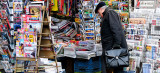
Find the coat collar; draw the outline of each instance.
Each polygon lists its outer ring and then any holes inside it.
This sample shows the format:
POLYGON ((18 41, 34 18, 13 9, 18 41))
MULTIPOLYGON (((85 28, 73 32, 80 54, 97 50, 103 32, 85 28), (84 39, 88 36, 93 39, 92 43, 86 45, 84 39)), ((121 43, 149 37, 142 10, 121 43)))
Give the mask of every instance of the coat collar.
POLYGON ((106 7, 105 11, 101 14, 103 14, 104 17, 107 12, 109 7, 106 7))

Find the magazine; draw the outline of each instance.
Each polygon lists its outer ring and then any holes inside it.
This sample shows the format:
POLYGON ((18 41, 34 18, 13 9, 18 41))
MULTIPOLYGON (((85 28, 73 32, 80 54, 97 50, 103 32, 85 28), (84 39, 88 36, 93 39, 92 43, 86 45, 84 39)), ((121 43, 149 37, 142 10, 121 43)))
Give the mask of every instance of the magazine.
POLYGON ((23 2, 21 1, 14 1, 13 4, 13 8, 14 22, 14 29, 16 32, 18 28, 21 28, 21 16, 23 9, 23 2))
POLYGON ((155 1, 151 0, 153 1, 149 0, 151 1, 140 1, 140 7, 138 8, 145 9, 143 8, 148 9, 154 9, 155 3, 155 1))
POLYGON ((130 63, 129 66, 130 69, 128 70, 135 71, 136 71, 136 62, 135 58, 130 58, 129 63, 130 63))
POLYGON ((30 4, 33 5, 42 5, 43 6, 44 5, 44 1, 30 1, 30 4))
POLYGON ((122 23, 126 23, 127 25, 129 18, 129 13, 120 12, 122 13, 120 13, 121 21, 122 23))
MULTIPOLYGON (((24 61, 22 61, 18 60, 17 63, 17 67, 22 67, 20 68, 24 69, 24 61)), ((24 72, 24 70, 18 69, 17 68, 16 72, 24 72)))
POLYGON ((122 12, 129 12, 129 5, 128 1, 122 1, 121 4, 121 8, 120 8, 122 12))
POLYGON ((5 71, 5 72, 10 73, 14 72, 13 71, 11 65, 10 66, 9 61, 1 61, 1 63, 5 71))
POLYGON ((29 5, 29 14, 32 14, 38 17, 39 20, 42 20, 42 11, 41 13, 42 8, 41 10, 42 6, 40 5, 29 5))
POLYGON ((13 10, 16 11, 23 11, 23 2, 13 2, 13 10))
POLYGON ((29 28, 31 29, 27 28, 20 28, 22 29, 18 29, 18 34, 19 32, 18 36, 18 40, 16 42, 16 57, 22 57, 35 58, 36 57, 37 47, 37 36, 36 29, 29 28))
POLYGON ((146 19, 144 18, 130 18, 129 21, 130 24, 145 24, 146 23, 146 19))
POLYGON ((6 18, 8 15, 6 10, 1 10, 1 16, 2 18, 6 18))
POLYGON ((73 44, 71 44, 70 47, 64 47, 64 56, 74 58, 76 58, 76 54, 75 45, 73 44))
POLYGON ((21 21, 22 25, 22 28, 36 28, 37 32, 40 33, 41 29, 41 22, 39 21, 41 21, 37 15, 22 15, 22 23, 21 21))
POLYGON ((6 10, 6 13, 10 14, 9 9, 9 7, 8 2, 1 2, 2 8, 1 6, 2 10, 6 10))
POLYGON ((142 64, 143 72, 144 73, 152 73, 151 70, 152 66, 150 65, 153 65, 148 63, 144 63, 142 64))

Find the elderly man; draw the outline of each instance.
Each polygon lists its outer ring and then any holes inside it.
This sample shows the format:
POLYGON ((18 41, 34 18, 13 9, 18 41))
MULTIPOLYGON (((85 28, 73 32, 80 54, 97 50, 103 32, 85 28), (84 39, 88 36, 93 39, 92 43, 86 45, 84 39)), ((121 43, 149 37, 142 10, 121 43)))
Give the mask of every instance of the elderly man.
POLYGON ((100 2, 97 6, 95 10, 95 13, 100 13, 98 14, 102 17, 101 28, 101 39, 103 51, 102 52, 102 73, 110 73, 115 72, 113 73, 118 73, 124 69, 122 68, 114 68, 116 69, 107 68, 106 60, 104 59, 106 59, 105 56, 105 51, 108 50, 112 49, 113 48, 118 48, 122 47, 123 48, 127 48, 127 44, 126 41, 122 27, 120 18, 118 14, 119 13, 117 13, 112 9, 109 7, 108 8, 104 2, 100 2))

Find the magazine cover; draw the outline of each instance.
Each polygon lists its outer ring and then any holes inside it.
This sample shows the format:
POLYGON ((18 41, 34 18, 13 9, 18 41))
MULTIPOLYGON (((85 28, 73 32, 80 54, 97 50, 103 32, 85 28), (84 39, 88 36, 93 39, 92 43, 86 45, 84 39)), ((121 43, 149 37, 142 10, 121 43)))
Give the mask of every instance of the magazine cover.
POLYGON ((43 6, 44 5, 44 1, 32 1, 26 0, 24 6, 25 4, 26 8, 25 11, 26 9, 26 14, 29 14, 29 5, 31 5, 38 6, 36 5, 40 6, 38 5, 43 6))
POLYGON ((154 9, 155 3, 155 1, 154 0, 146 1, 148 0, 144 1, 140 1, 140 8, 143 9, 141 8, 145 9, 143 8, 148 9, 154 9))
POLYGON ((22 57, 35 58, 36 57, 37 47, 37 36, 36 29, 29 28, 31 29, 27 28, 20 28, 22 29, 18 29, 18 34, 19 32, 18 36, 18 40, 16 42, 16 57, 22 57))
POLYGON ((1 10, 1 16, 2 18, 6 18, 8 15, 6 11, 7 10, 1 10))
POLYGON ((30 1, 31 5, 42 5, 43 6, 44 5, 44 1, 30 1))
POLYGON ((143 63, 142 65, 143 71, 143 73, 152 73, 151 71, 152 67, 152 64, 147 63, 143 63))
POLYGON ((22 15, 21 18, 22 16, 21 20, 22 18, 22 28, 36 28, 37 32, 39 33, 41 29, 41 23, 39 17, 36 15, 22 15))
POLYGON ((39 17, 37 18, 40 20, 42 20, 42 13, 41 12, 42 8, 41 10, 42 6, 40 5, 29 5, 29 14, 32 14, 39 17))
POLYGON ((13 71, 11 65, 10 66, 9 61, 1 61, 1 63, 6 73, 12 73, 13 71))
POLYGON ((9 11, 9 7, 8 2, 1 2, 1 6, 2 4, 1 8, 7 11, 8 14, 10 14, 9 11))
POLYGON ((115 10, 119 10, 119 3, 121 2, 117 1, 113 1, 112 4, 111 8, 113 8, 115 10))
POLYGON ((140 0, 134 0, 135 2, 134 1, 135 6, 133 6, 137 9, 141 8, 140 7, 140 0))
POLYGON ((129 5, 128 1, 122 1, 121 4, 121 11, 124 12, 129 12, 129 5))
POLYGON ((144 18, 130 18, 129 21, 130 24, 145 24, 146 23, 146 19, 144 18))
POLYGON ((127 25, 129 18, 129 13, 126 12, 125 14, 125 12, 121 12, 120 14, 121 20, 122 23, 126 23, 127 25))
POLYGON ((129 63, 130 63, 129 66, 130 69, 128 70, 135 71, 136 69, 136 59, 134 58, 130 58, 129 63))
POLYGON ((13 10, 16 11, 23 11, 23 2, 13 2, 13 10))
POLYGON ((86 36, 86 40, 95 40, 94 33, 94 28, 86 28, 85 31, 86 31, 85 36, 86 36))
MULTIPOLYGON (((13 16, 14 14, 14 18, 19 18, 21 17, 22 11, 14 11, 13 16)), ((15 21, 18 22, 20 21, 15 21)), ((15 19, 17 20, 19 19, 15 19)))
MULTIPOLYGON (((24 69, 24 65, 25 67, 24 62, 25 61, 22 61, 18 60, 17 63, 17 67, 22 67, 20 68, 24 69)), ((15 71, 17 72, 24 72, 24 70, 19 69, 17 70, 15 71)))
POLYGON ((19 1, 16 2, 15 0, 13 3, 13 8, 14 22, 14 29, 16 32, 18 28, 21 28, 21 14, 23 10, 23 2, 19 1))

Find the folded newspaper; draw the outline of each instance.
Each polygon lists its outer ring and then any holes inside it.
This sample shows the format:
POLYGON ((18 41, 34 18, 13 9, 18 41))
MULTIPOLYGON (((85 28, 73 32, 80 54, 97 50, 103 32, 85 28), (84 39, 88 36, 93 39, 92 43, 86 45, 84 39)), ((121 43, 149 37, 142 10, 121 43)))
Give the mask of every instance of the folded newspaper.
POLYGON ((71 44, 71 47, 64 47, 64 56, 74 58, 76 58, 76 54, 75 45, 73 44, 71 44))
POLYGON ((88 59, 88 60, 92 57, 96 57, 96 53, 91 51, 76 51, 76 54, 77 58, 88 59))
POLYGON ((96 56, 101 56, 102 54, 102 45, 100 44, 95 44, 96 52, 96 56))

